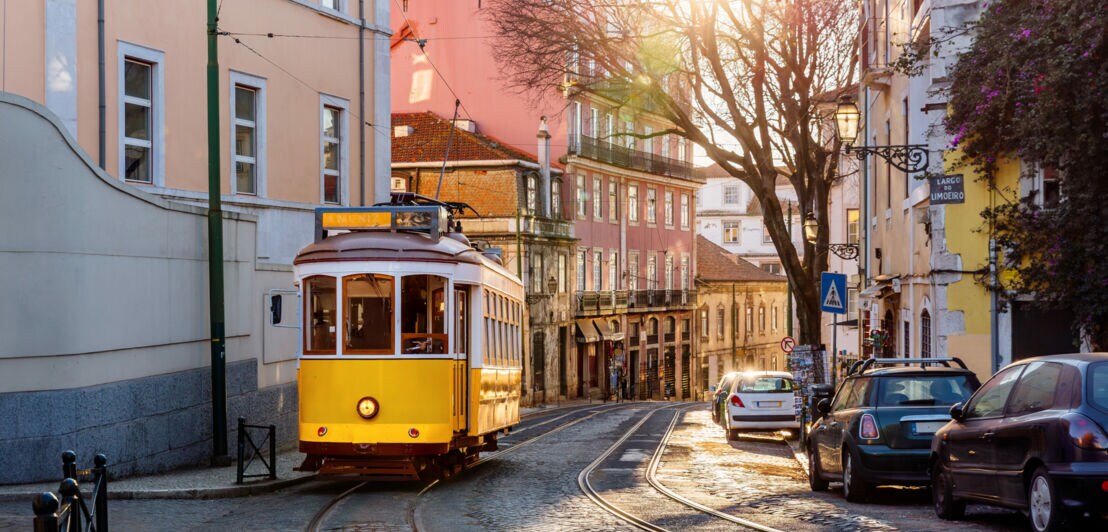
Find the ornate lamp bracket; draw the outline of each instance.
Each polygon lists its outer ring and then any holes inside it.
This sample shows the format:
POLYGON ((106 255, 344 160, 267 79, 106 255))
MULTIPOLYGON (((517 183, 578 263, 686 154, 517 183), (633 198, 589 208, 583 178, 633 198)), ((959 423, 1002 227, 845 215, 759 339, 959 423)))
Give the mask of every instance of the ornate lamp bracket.
POLYGON ((845 145, 845 151, 849 154, 853 153, 859 160, 865 160, 868 155, 876 155, 882 158, 901 171, 912 173, 924 170, 929 165, 929 157, 926 145, 919 144, 913 145, 867 146, 857 146, 845 145))

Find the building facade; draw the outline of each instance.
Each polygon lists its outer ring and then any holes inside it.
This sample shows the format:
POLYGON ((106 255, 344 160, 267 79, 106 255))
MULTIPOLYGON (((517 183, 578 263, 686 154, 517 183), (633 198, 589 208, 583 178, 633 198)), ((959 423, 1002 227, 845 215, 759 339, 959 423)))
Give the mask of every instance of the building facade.
MULTIPOLYGON (((472 121, 461 123, 451 133, 451 120, 429 113, 393 114, 393 189, 410 191, 447 201, 465 202, 471 207, 458 216, 469 239, 501 250, 504 263, 508 270, 516 272, 525 283, 527 302, 523 339, 529 343, 520 349, 526 355, 522 394, 524 402, 530 404, 552 402, 576 392, 577 382, 568 378, 576 366, 566 350, 574 330, 571 290, 576 272, 570 266, 576 247, 569 222, 551 215, 542 205, 538 188, 545 175, 561 176, 563 170, 551 167, 548 156, 537 158, 479 133, 479 124, 472 121), (444 167, 442 158, 449 140, 451 157, 444 167)), ((536 153, 549 154, 549 134, 541 123, 536 126, 536 153)))
POLYGON ((723 374, 734 371, 763 370, 786 371, 786 354, 781 348, 781 340, 786 334, 787 280, 783 277, 763 270, 700 235, 697 239, 698 259, 696 318, 698 322, 700 375, 703 386, 698 390, 704 392, 709 385, 717 383, 723 374))
POLYGON ((631 397, 687 397, 693 386, 691 371, 696 339, 692 333, 695 209, 693 203, 697 181, 691 171, 691 146, 686 140, 670 135, 641 138, 666 129, 667 123, 649 110, 625 107, 601 97, 572 91, 535 98, 494 82, 501 75, 488 40, 475 40, 462 47, 447 43, 493 32, 478 2, 437 1, 411 2, 392 15, 393 112, 433 112, 442 117, 460 116, 459 122, 476 121, 481 132, 516 150, 531 152, 535 144, 535 125, 545 116, 550 136, 550 159, 565 172, 541 176, 536 200, 550 217, 569 220, 577 247, 565 267, 572 270, 573 326, 565 335, 558 333, 559 372, 566 372, 566 397, 613 397, 617 388, 631 397))

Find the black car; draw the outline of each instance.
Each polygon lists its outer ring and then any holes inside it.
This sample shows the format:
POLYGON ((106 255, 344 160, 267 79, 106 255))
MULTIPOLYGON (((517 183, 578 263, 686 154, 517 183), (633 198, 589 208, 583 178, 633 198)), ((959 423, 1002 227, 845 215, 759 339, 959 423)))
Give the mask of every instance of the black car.
POLYGON ((932 434, 950 420, 949 407, 968 398, 980 383, 975 375, 957 358, 941 359, 870 359, 856 365, 843 381, 832 400, 822 399, 816 406, 822 417, 813 424, 808 434, 809 476, 812 491, 826 490, 830 481, 842 481, 844 494, 848 501, 859 502, 866 499, 871 488, 877 485, 924 485, 930 482, 928 466, 932 434))
POLYGON ((998 372, 965 403, 951 407, 952 421, 937 432, 932 443, 933 500, 937 515, 948 520, 963 517, 967 500, 1026 510, 1035 531, 1059 530, 1067 516, 1088 512, 1103 517, 1108 510, 1108 403, 1108 354, 1078 354, 1047 356, 1019 361, 998 372))
POLYGON ((742 372, 731 372, 724 375, 717 386, 713 386, 710 391, 709 406, 711 410, 713 423, 722 424, 721 413, 724 409, 724 402, 729 393, 733 383, 742 376, 742 372))

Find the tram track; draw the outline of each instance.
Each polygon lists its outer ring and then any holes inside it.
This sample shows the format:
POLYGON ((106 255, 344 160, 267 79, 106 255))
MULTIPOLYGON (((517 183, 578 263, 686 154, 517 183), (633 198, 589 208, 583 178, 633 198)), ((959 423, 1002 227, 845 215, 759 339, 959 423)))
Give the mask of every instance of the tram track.
MULTIPOLYGON (((458 478, 484 464, 506 456, 537 441, 562 431, 601 414, 631 406, 636 403, 615 403, 611 404, 581 407, 560 415, 556 412, 544 412, 528 418, 538 417, 543 414, 551 414, 553 418, 510 432, 515 435, 547 425, 585 411, 592 411, 592 413, 557 426, 552 429, 521 441, 489 454, 466 468, 462 474, 450 479, 458 478)), ((314 516, 305 528, 305 532, 319 532, 327 529, 321 528, 329 515, 343 502, 371 483, 371 481, 363 481, 331 498, 314 516)), ((428 492, 442 484, 444 480, 435 480, 418 491, 405 508, 405 520, 408 527, 414 532, 419 532, 418 519, 419 499, 428 492)))
MULTIPOLYGON (((657 478, 657 472, 666 447, 680 416, 698 405, 675 409, 673 416, 658 443, 647 467, 645 477, 650 486, 658 493, 665 497, 700 513, 720 519, 747 529, 765 532, 782 532, 771 527, 716 510, 696 502, 675 492, 662 484, 657 478)), ((582 491, 590 500, 606 511, 639 529, 654 532, 667 532, 669 530, 618 506, 607 499, 593 487, 589 480, 589 476, 628 440, 637 433, 642 426, 657 413, 673 407, 661 407, 653 410, 629 429, 603 453, 581 471, 578 477, 578 484, 582 491)))

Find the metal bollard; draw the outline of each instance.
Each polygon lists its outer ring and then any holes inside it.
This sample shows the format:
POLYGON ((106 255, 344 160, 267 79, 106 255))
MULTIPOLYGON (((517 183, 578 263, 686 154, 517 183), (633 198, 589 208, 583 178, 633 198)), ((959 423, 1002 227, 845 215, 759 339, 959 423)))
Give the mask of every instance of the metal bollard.
POLYGON ((270 466, 269 478, 276 481, 277 477, 276 450, 275 429, 275 425, 271 424, 269 427, 269 442, 270 460, 268 465, 270 466))
POLYGON ((34 532, 58 532, 59 527, 57 511, 59 507, 59 502, 56 496, 50 492, 44 492, 32 500, 32 504, 35 515, 33 523, 34 532))
POLYGON ((67 450, 62 453, 63 469, 63 479, 75 479, 77 476, 76 461, 77 457, 75 452, 71 450, 67 450))
POLYGON ((244 472, 245 466, 244 462, 245 456, 246 421, 244 417, 238 417, 237 434, 237 467, 236 484, 243 484, 244 478, 244 472))
POLYGON ((59 492, 62 496, 62 500, 67 507, 68 514, 67 523, 67 528, 68 532, 81 532, 82 528, 81 523, 81 505, 79 485, 77 481, 73 478, 66 478, 61 483, 59 487, 59 492))
POLYGON ((94 458, 94 466, 93 470, 95 486, 94 503, 94 508, 95 532, 108 532, 108 494, 107 483, 108 483, 106 466, 107 460, 105 454, 97 454, 94 458))

